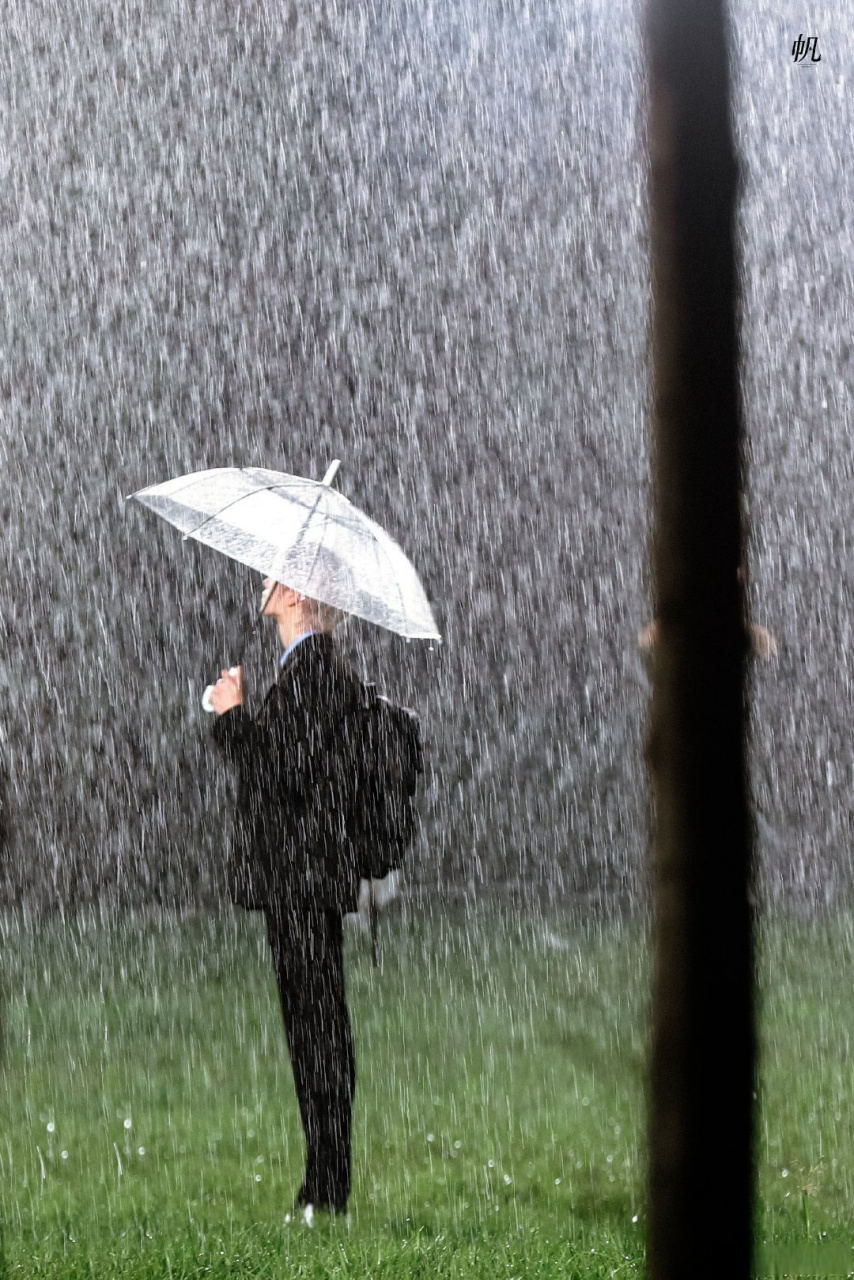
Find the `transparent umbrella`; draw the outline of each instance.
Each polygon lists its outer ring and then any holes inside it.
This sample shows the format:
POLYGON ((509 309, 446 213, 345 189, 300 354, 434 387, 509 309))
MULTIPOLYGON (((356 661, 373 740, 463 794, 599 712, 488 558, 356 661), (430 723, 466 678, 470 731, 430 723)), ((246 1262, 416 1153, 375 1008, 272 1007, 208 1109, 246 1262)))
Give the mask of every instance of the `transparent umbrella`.
POLYGON ((299 592, 408 638, 441 639, 428 599, 415 570, 397 542, 331 485, 339 465, 336 459, 321 482, 262 468, 221 468, 190 473, 138 491, 130 496, 194 539, 299 592))

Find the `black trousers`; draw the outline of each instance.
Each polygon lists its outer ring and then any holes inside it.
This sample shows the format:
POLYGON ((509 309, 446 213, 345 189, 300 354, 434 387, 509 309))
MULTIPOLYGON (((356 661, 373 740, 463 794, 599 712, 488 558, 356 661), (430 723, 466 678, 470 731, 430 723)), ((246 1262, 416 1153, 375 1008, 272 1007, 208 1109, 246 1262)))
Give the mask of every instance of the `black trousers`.
POLYGON ((355 1059, 351 1025, 345 998, 343 962, 343 925, 341 913, 307 905, 266 909, 265 916, 306 1145, 306 1171, 296 1202, 339 1211, 345 1210, 350 1190, 352 1106, 355 1084, 355 1059))

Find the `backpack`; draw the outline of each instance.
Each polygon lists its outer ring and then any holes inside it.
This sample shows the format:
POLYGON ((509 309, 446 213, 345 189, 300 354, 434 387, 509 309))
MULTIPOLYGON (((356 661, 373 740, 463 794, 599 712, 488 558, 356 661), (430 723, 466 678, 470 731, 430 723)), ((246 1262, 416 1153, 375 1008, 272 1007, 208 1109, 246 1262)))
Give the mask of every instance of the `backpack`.
POLYGON ((423 752, 420 722, 415 712, 394 703, 378 693, 375 685, 361 683, 361 694, 357 714, 359 718, 358 731, 354 736, 358 754, 355 766, 357 784, 353 809, 348 826, 357 857, 357 867, 360 878, 370 880, 383 878, 402 865, 416 828, 415 798, 419 774, 423 772, 423 752))

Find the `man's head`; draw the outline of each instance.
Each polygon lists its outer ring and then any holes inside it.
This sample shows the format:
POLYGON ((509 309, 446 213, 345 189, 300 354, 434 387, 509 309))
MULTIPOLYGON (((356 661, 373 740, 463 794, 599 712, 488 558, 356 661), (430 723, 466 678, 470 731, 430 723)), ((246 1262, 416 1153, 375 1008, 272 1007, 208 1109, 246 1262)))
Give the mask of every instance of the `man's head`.
POLYGON ((309 631, 319 631, 331 633, 346 615, 341 610, 305 595, 294 589, 265 576, 262 599, 264 616, 273 618, 276 622, 282 644, 286 646, 299 636, 309 631))

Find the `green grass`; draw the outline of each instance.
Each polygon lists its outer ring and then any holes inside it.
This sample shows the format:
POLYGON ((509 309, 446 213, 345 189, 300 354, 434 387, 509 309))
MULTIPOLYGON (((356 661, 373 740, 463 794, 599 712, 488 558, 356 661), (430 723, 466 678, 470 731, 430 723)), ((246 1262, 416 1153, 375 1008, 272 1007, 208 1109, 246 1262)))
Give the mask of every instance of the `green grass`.
MULTIPOLYGON (((645 1077, 648 971, 645 934, 640 925, 591 927, 574 918, 485 911, 470 917, 436 911, 434 915, 383 924, 383 970, 372 971, 365 938, 348 936, 348 976, 358 1061, 351 1216, 306 1229, 282 1223, 301 1175, 302 1140, 266 943, 255 917, 55 922, 26 927, 11 917, 2 922, 6 996, 4 1070, 0 1092, 0 1194, 7 1275, 65 1277, 452 1277, 456 1280, 638 1276, 643 1268, 645 1077)), ((854 927, 847 916, 824 925, 768 926, 763 937, 758 1237, 779 1243, 854 1246, 851 1175, 854 1138, 849 1030, 854 1027, 854 927)))

